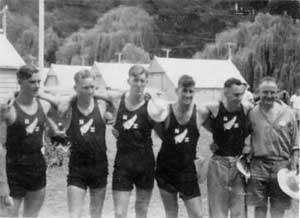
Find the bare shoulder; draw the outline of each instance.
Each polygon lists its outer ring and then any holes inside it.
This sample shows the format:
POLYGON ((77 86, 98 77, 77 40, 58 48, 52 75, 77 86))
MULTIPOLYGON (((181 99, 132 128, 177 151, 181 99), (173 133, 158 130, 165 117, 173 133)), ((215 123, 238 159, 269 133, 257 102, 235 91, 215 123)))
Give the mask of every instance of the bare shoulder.
POLYGON ((97 100, 97 104, 100 109, 104 111, 106 110, 106 108, 107 102, 106 102, 103 100, 99 100, 101 99, 97 100))
POLYGON ((48 102, 42 99, 39 99, 40 102, 43 110, 46 115, 49 111, 51 107, 51 104, 48 102))
POLYGON ((215 117, 216 117, 219 111, 219 108, 220 102, 216 101, 212 102, 210 102, 206 105, 205 106, 205 110, 209 113, 210 113, 215 117))
POLYGON ((254 105, 252 103, 245 101, 246 102, 242 102, 242 104, 245 114, 248 114, 254 107, 254 105))

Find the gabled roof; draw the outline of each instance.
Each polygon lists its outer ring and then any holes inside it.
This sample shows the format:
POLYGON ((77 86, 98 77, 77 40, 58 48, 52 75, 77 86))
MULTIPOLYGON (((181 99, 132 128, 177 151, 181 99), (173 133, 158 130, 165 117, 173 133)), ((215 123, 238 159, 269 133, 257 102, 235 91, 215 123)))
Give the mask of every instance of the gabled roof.
POLYGON ((74 75, 79 71, 83 69, 89 69, 90 71, 91 67, 90 66, 72 65, 65 65, 55 64, 51 64, 50 69, 47 76, 55 75, 57 78, 58 84, 56 85, 64 89, 73 89, 74 83, 74 75))
POLYGON ((0 68, 11 69, 17 69, 22 66, 26 64, 25 63, 21 56, 18 53, 13 46, 8 40, 4 34, 0 32, 0 68))
POLYGON ((240 73, 231 60, 221 60, 199 59, 188 59, 170 58, 166 58, 154 57, 154 58, 150 65, 149 70, 150 73, 166 73, 166 74, 175 86, 176 86, 180 77, 185 74, 192 76, 196 82, 196 88, 223 88, 224 82, 228 79, 232 77, 242 80, 242 82, 246 82, 240 73))
MULTIPOLYGON (((127 81, 128 77, 128 72, 131 67, 136 64, 128 63, 111 63, 95 62, 93 68, 93 70, 95 70, 99 72, 102 76, 103 80, 107 87, 109 87, 113 89, 125 90, 129 88, 127 81)), ((139 64, 143 66, 147 69, 149 65, 143 64, 139 64)))

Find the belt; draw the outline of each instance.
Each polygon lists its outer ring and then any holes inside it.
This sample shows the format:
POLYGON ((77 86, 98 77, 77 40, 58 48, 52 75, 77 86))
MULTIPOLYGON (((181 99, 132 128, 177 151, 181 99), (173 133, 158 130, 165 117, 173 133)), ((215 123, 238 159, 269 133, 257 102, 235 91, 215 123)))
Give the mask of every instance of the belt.
POLYGON ((269 161, 288 161, 289 159, 285 157, 273 156, 253 156, 252 159, 269 161))

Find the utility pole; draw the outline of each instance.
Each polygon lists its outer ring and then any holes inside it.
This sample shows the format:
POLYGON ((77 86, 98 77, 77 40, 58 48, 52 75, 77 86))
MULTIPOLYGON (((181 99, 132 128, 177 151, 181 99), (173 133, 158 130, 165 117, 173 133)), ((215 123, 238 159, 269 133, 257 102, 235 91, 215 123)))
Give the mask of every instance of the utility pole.
POLYGON ((44 66, 44 0, 39 0, 39 55, 38 53, 39 69, 40 71, 43 70, 44 66))
POLYGON ((122 53, 121 52, 118 52, 114 54, 118 56, 118 63, 122 63, 121 62, 122 53))
POLYGON ((237 45, 235 43, 229 42, 228 43, 224 43, 228 46, 228 59, 231 60, 232 58, 232 53, 231 46, 237 45))
POLYGON ((3 15, 2 16, 2 27, 4 36, 7 36, 7 15, 8 7, 9 6, 5 5, 2 11, 3 15))
POLYGON ((171 49, 166 48, 162 48, 161 50, 166 52, 166 58, 169 58, 169 54, 171 50, 171 49))

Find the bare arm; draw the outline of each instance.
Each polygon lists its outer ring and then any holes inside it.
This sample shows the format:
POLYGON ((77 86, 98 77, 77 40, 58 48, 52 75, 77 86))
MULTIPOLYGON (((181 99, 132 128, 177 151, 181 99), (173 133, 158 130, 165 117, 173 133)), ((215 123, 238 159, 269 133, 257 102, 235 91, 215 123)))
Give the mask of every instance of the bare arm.
MULTIPOLYGON (((60 98, 58 98, 50 94, 48 94, 44 92, 40 92, 38 97, 43 101, 44 101, 48 102, 51 106, 55 108, 55 110, 59 111, 61 113, 65 113, 69 107, 74 96, 69 97, 64 99, 60 98)), ((49 107, 47 106, 46 106, 47 108, 49 107)), ((50 108, 49 109, 50 111, 50 108)))
POLYGON ((105 90, 106 91, 101 90, 103 91, 96 91, 94 95, 95 98, 99 100, 101 100, 112 103, 116 102, 120 100, 123 93, 121 91, 105 90))
POLYGON ((206 106, 198 106, 197 109, 197 120, 198 128, 199 128, 206 122, 209 117, 210 113, 208 107, 206 106))
POLYGON ((204 128, 210 132, 212 132, 210 120, 210 117, 216 117, 218 113, 219 109, 219 102, 216 102, 212 103, 205 105, 201 107, 199 113, 200 113, 199 120, 200 118, 199 122, 204 128))

